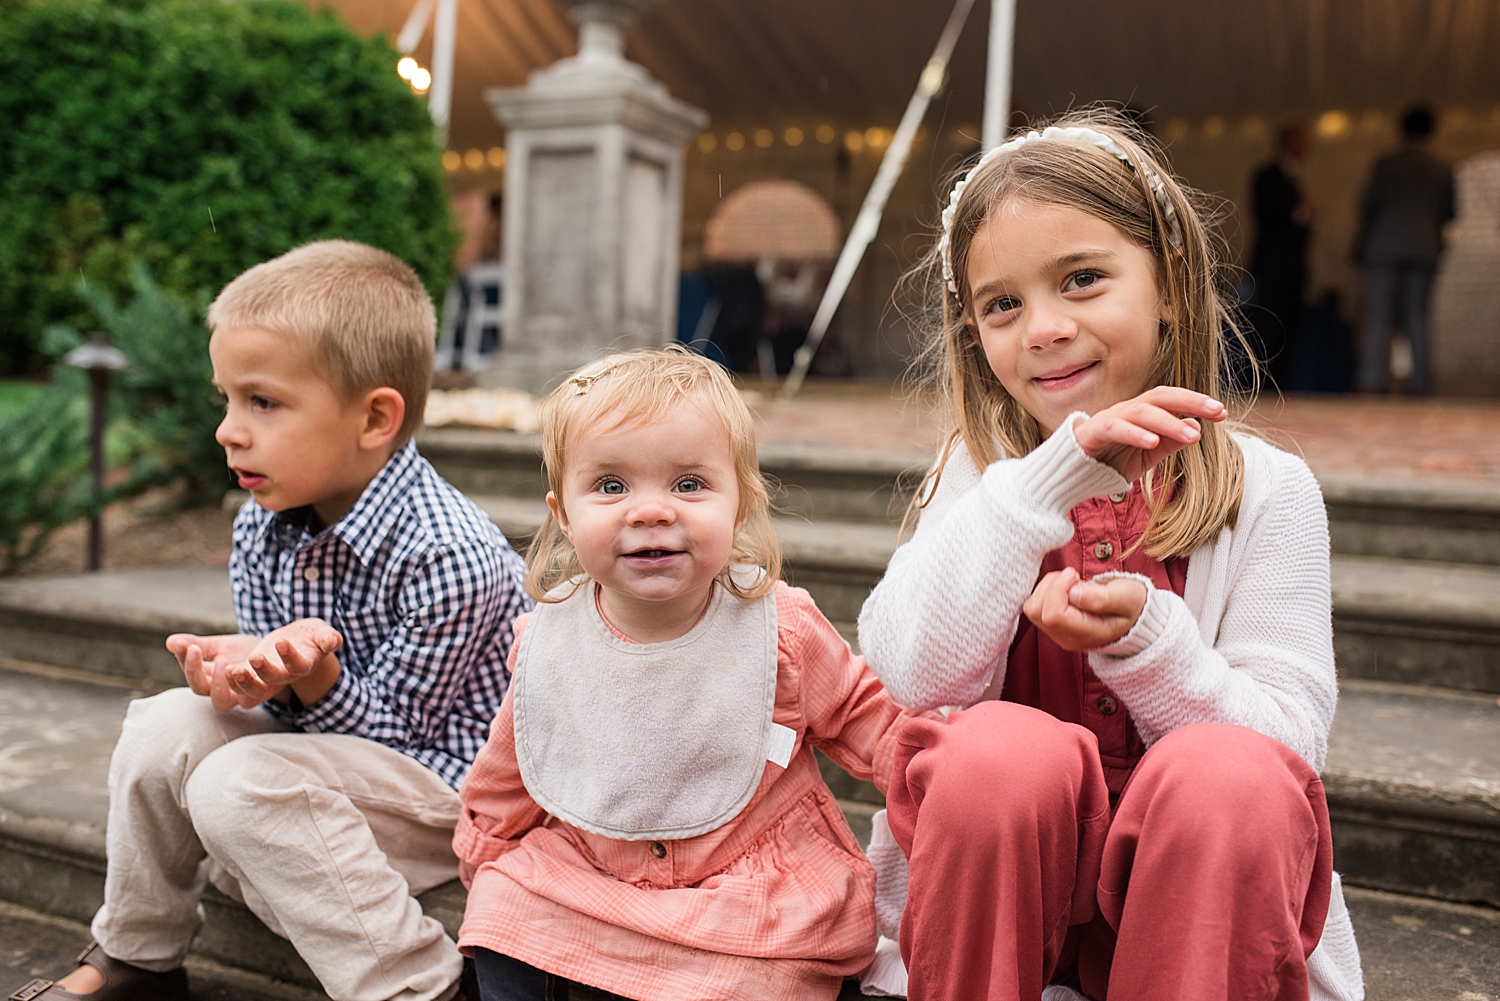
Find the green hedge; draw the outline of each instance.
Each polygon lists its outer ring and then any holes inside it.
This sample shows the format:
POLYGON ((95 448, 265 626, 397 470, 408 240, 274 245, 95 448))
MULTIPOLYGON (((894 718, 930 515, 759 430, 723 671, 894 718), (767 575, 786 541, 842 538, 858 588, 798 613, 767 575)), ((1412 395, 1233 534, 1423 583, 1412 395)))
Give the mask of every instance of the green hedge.
POLYGON ((436 139, 424 104, 395 73, 396 54, 383 39, 364 40, 329 14, 280 0, 0 0, 0 275, 0 374, 37 369, 41 331, 57 321, 87 329, 99 322, 75 292, 81 279, 118 299, 130 292, 130 261, 143 262, 164 288, 186 294, 217 289, 245 268, 312 239, 339 236, 381 246, 413 265, 437 299, 448 282, 456 233, 449 214, 436 139))

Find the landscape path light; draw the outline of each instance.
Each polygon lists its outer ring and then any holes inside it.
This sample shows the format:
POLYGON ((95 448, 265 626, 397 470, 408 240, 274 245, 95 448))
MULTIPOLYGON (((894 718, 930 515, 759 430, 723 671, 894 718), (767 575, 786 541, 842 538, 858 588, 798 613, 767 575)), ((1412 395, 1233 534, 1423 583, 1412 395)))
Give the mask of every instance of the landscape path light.
POLYGON ((110 373, 130 369, 129 360, 100 333, 89 334, 85 344, 67 353, 63 359, 64 364, 88 372, 91 386, 90 467, 93 482, 94 508, 90 523, 88 571, 102 570, 103 553, 102 504, 104 493, 104 441, 110 373))

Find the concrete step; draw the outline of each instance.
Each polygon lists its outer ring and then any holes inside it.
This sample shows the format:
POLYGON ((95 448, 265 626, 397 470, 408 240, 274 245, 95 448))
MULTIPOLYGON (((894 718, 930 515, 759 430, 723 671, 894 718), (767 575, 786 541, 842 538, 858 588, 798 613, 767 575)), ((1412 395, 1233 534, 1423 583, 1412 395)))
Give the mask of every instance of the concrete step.
MULTIPOLYGON (((1345 681, 1324 777, 1334 818, 1340 866, 1352 882, 1397 891, 1500 906, 1500 706, 1493 697, 1371 682, 1345 681)), ((70 903, 97 898, 102 870, 107 764, 127 702, 163 686, 5 658, 0 664, 0 850, 0 898, 82 919, 95 905, 70 903)), ((824 761, 826 777, 864 841, 870 814, 884 802, 871 784, 857 782, 824 761)), ((431 905, 456 920, 459 906, 436 890, 431 905)), ((223 944, 211 930, 204 939, 221 955, 234 955, 234 943, 223 944)), ((210 909, 235 912, 239 906, 221 898, 210 909)))
POLYGON ((1333 561, 1335 647, 1340 676, 1485 692, 1500 692, 1500 567, 1430 563, 1370 557, 1336 556, 1333 561))
MULTIPOLYGON (((1344 680, 1323 776, 1335 841, 1335 865, 1347 884, 1500 908, 1500 702, 1492 696, 1366 681, 1344 680)), ((878 809, 885 800, 872 783, 855 780, 820 755, 823 776, 839 799, 878 809)))
MULTIPOLYGON (((1500 692, 1500 568, 1474 564, 1422 563, 1376 557, 1339 555, 1332 560, 1337 659, 1342 676, 1479 691, 1500 692)), ((870 522, 809 521, 783 517, 776 522, 786 558, 785 579, 812 592, 824 614, 837 623, 853 623, 870 589, 879 581, 900 539, 892 526, 870 522)), ((547 512, 542 502, 521 498, 475 496, 475 500, 513 540, 528 540, 547 512)))
MULTIPOLYGON (((762 471, 772 481, 774 502, 779 512, 790 517, 898 523, 914 490, 932 461, 928 454, 801 443, 774 442, 765 444, 759 452, 762 471)), ((417 442, 422 453, 442 475, 465 492, 477 495, 542 499, 547 489, 541 462, 540 435, 469 429, 439 428, 424 431, 417 442)))
POLYGON ((1333 551, 1342 554, 1440 562, 1500 565, 1500 490, 1495 485, 1441 480, 1401 480, 1329 475, 1318 476, 1329 515, 1333 551))
MULTIPOLYGON (((1500 565, 1500 490, 1493 485, 1441 480, 1398 480, 1326 474, 1319 477, 1328 509, 1334 553, 1427 561, 1500 565)), ((773 442, 760 449, 762 468, 777 486, 775 499, 783 515, 820 520, 898 523, 933 456, 921 453, 773 442)), ((539 436, 507 432, 442 428, 425 431, 418 442, 424 455, 457 486, 473 494, 541 499, 546 490, 541 468, 539 436)))
MULTIPOLYGON (((1477 691, 1500 692, 1500 568, 1342 556, 1333 558, 1335 642, 1341 676, 1477 691)), ((172 631, 233 632, 234 617, 225 570, 212 567, 184 567, 111 572, 55 578, 0 581, 0 648, 19 658, 175 684, 180 672, 160 643, 172 631)), ((864 598, 881 576, 898 540, 893 526, 870 522, 811 522, 783 517, 776 522, 786 552, 786 579, 811 591, 824 613, 850 635, 864 598)), ((530 537, 546 512, 543 502, 525 498, 479 497, 475 499, 518 545, 530 537)))
MULTIPOLYGON (((1438 998, 1466 1001, 1500 1001, 1495 970, 1500 969, 1500 911, 1346 887, 1346 897, 1358 939, 1364 971, 1367 1001, 1414 1001, 1438 998)), ((0 902, 0 941, 7 943, 0 955, 0 994, 7 993, 35 977, 56 978, 72 970, 74 957, 90 941, 86 924, 0 902)), ((187 963, 194 1001, 316 1001, 326 994, 193 957, 187 963)), ((858 999, 858 992, 846 989, 840 1001, 858 999)))

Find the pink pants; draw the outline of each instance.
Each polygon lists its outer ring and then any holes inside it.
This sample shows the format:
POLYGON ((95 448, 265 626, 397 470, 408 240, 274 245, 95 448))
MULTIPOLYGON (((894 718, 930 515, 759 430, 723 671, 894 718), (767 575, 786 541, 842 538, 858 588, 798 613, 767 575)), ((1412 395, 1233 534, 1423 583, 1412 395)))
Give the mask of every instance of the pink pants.
POLYGON ((1307 1001, 1306 960, 1321 936, 1330 896, 1332 851, 1324 790, 1314 771, 1290 748, 1246 728, 1206 723, 1179 729, 1157 742, 1141 759, 1112 812, 1093 733, 1018 703, 989 702, 939 721, 915 719, 902 730, 888 797, 890 829, 910 860, 910 893, 901 924, 900 949, 910 974, 910 1001, 986 998, 992 1001, 1036 1001, 1047 983, 1069 983, 1098 1001, 1154 999, 1307 1001))

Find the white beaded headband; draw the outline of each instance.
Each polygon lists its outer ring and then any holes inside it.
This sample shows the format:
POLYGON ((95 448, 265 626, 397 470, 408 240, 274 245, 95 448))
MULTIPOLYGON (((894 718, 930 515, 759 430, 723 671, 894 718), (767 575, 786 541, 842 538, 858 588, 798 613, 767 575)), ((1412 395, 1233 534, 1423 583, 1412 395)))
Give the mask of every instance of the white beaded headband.
POLYGON ((1158 173, 1146 163, 1134 164, 1120 144, 1105 134, 1086 127, 1061 128, 1053 126, 1041 132, 1032 131, 1012 139, 990 150, 956 183, 942 216, 942 234, 939 245, 943 268, 943 277, 949 292, 956 295, 958 291, 952 262, 951 237, 953 222, 961 195, 969 182, 976 174, 998 156, 1033 140, 1063 140, 1080 142, 1095 146, 1113 155, 1129 167, 1138 168, 1148 185, 1167 223, 1169 240, 1174 247, 1182 247, 1182 236, 1176 213, 1158 173))

